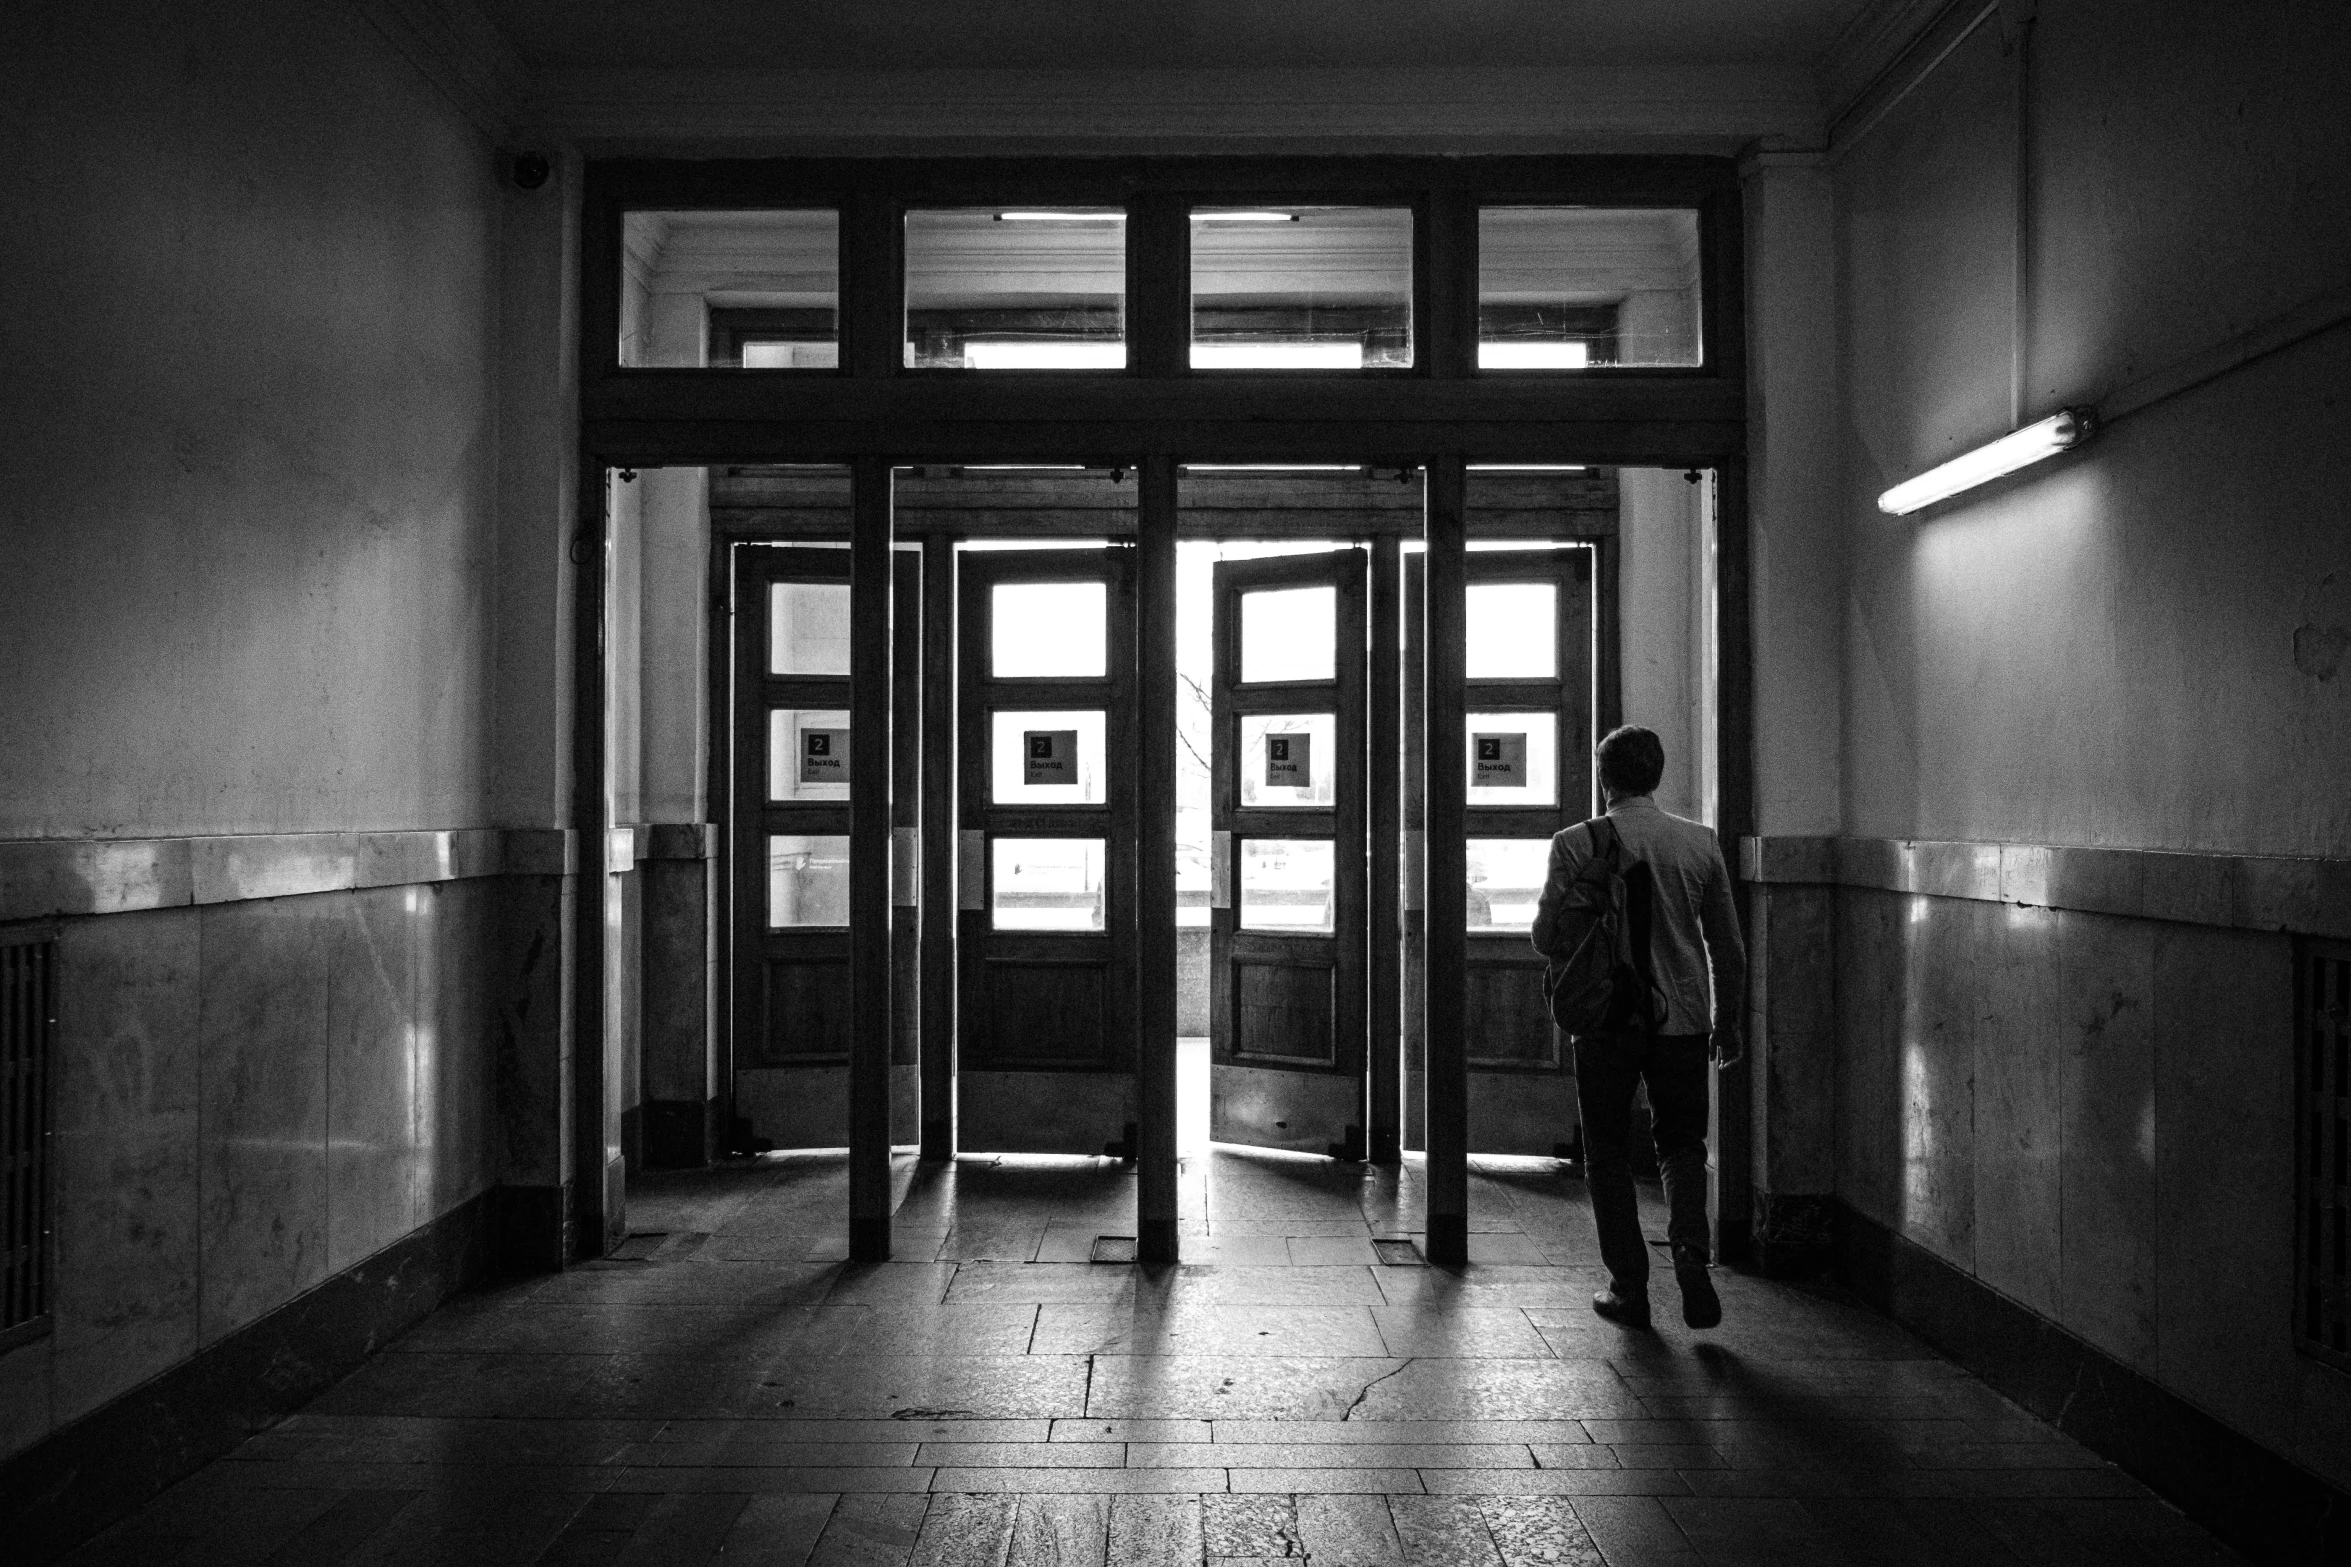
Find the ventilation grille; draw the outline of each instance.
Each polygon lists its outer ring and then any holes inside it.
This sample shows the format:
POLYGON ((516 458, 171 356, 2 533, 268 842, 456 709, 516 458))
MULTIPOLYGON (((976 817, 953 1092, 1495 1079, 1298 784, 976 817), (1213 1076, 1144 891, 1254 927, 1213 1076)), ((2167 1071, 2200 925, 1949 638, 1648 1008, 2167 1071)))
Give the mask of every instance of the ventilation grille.
POLYGON ((56 940, 0 936, 0 1349, 40 1334, 48 1327, 50 1285, 47 1237, 49 1201, 49 1083, 56 1026, 56 940))
POLYGON ((2303 948, 2297 990, 2299 1168, 2297 1225, 2298 1339, 2305 1352, 2351 1369, 2351 943, 2308 943, 2303 948))

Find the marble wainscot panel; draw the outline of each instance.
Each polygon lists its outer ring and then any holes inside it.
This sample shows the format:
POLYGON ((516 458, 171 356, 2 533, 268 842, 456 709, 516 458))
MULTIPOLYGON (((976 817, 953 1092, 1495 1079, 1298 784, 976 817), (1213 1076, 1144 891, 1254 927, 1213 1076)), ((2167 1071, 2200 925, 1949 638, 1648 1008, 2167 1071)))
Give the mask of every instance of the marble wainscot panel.
POLYGON ((1975 1058, 1975 1259, 1977 1274, 1987 1283, 2044 1315, 2056 1316, 2060 1295, 2060 1224, 2061 1074, 2056 1009, 2059 915, 2045 908, 2002 907, 1989 920, 1993 945, 1975 956, 1974 973, 1983 991, 1975 1058))
POLYGON ((336 914, 326 931, 328 963, 328 1179, 329 1269, 340 1272, 426 1220, 422 1155, 431 1136, 430 1105, 420 1093, 420 1055, 431 1048, 422 1044, 418 985, 421 950, 431 938, 424 926, 438 908, 426 887, 379 888, 334 899, 336 914))
POLYGON ((424 1218, 443 1214, 496 1183, 502 1156, 495 1043, 505 979, 496 950, 499 905, 510 892, 509 882, 471 881, 418 889, 424 900, 422 939, 418 947, 418 1109, 428 1133, 419 1160, 424 1218))
POLYGON ((1843 982, 1837 986, 1837 1196, 1856 1211, 1890 1229, 1898 1228, 1901 1156, 1900 1084, 1902 1000, 1901 932, 1908 917, 1907 898, 1881 891, 1842 889, 1837 904, 1838 963, 1843 982))
POLYGON ((53 1101, 56 1282, 52 1339, 57 1421, 70 1421, 192 1354, 198 1348, 200 919, 194 909, 178 908, 68 922, 61 933, 59 1061, 53 1101))
POLYGON ((1968 960, 1985 946, 1986 927, 2000 915, 1997 907, 1964 900, 1912 895, 1904 899, 1906 916, 1898 925, 1901 956, 1900 1075, 1896 1110, 1901 1131, 1900 1233, 1963 1270, 1973 1266, 1975 1125, 1974 1100, 1975 1047, 1980 1025, 1980 993, 1968 960))
POLYGON ((2058 1015, 2063 1067, 2064 1149, 2062 1164, 2064 1259, 2059 1320, 2098 1347, 2144 1373, 2155 1370, 2155 1159, 2157 1134, 2154 1065, 2153 927, 2148 922, 2072 913, 2062 915, 2058 1015))
POLYGON ((2289 1319, 2282 1310, 2246 1310, 2248 1302, 2290 1301, 2296 1273, 2290 1220, 2295 1200, 2292 1139, 2282 1134, 2294 1115, 2290 943, 2274 935, 2163 925, 2152 932, 2154 1094, 2157 1118, 2154 1178, 2155 1304, 2159 1380, 2232 1424, 2282 1451, 2295 1451, 2299 1374, 2289 1319))
POLYGON ((346 913, 339 898, 269 898, 202 909, 202 962, 200 1159, 203 1263, 201 1335, 208 1344, 323 1279, 328 1271, 328 961, 346 913))

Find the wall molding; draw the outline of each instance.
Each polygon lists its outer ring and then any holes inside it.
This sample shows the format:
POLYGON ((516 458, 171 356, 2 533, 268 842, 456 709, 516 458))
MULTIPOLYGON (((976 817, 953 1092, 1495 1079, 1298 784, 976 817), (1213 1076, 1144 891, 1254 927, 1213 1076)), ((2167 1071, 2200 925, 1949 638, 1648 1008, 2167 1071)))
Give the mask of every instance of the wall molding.
POLYGON ((2351 287, 2324 293, 2236 335, 2115 388, 2098 398, 2095 405, 2100 422, 2110 423, 2224 377, 2254 363, 2351 322, 2351 287))
POLYGON ((1999 0, 1892 0, 1857 16, 1823 57, 1818 73, 1831 158, 1841 155, 1877 125, 1983 24, 2000 10, 1999 0))
POLYGON ((511 141, 519 112, 529 93, 531 70, 471 0, 352 0, 352 9, 406 59, 490 141, 511 141))
POLYGON ((2023 843, 1768 835, 1740 839, 1741 874, 1749 883, 1841 886, 2233 928, 2351 938, 2351 859, 2219 854, 2023 843))
POLYGON ((1836 1275, 1866 1303, 1904 1326, 2001 1393, 2121 1468, 2256 1561, 2307 1562, 2345 1559, 2351 1552, 2351 1497, 2109 1355, 1840 1201, 1835 1207, 1836 1275))
POLYGON ((61 916, 104 914, 510 875, 563 875, 577 872, 574 833, 558 828, 470 828, 457 829, 139 838, 0 840, 0 922, 61 916))
MULTIPOLYGON (((1948 11, 1971 0, 1881 0, 1859 8, 1815 60, 1815 73, 1827 119, 1833 124, 1845 116, 1867 91, 1893 74, 1920 39, 1948 11)), ((1993 0, 1972 0, 1980 11, 1993 0)))
POLYGON ((1820 140, 1818 101, 1809 73, 1799 66, 1702 64, 1637 67, 1418 67, 1135 69, 703 69, 568 67, 539 71, 529 117, 539 134, 603 152, 669 150, 700 143, 779 154, 939 150, 950 143, 958 154, 1083 148, 1086 152, 1399 151, 1421 148, 1545 151, 1644 150, 1734 151, 1756 137, 1820 140))

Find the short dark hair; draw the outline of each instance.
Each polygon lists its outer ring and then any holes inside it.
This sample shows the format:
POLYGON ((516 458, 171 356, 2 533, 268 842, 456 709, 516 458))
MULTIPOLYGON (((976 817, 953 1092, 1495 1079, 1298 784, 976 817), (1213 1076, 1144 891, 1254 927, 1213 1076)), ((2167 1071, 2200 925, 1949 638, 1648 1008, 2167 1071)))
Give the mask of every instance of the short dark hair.
POLYGON ((1628 724, 1615 729, 1602 739, 1597 749, 1599 776, 1604 791, 1622 798, 1652 794, 1662 777, 1666 758, 1661 741, 1653 730, 1628 724))

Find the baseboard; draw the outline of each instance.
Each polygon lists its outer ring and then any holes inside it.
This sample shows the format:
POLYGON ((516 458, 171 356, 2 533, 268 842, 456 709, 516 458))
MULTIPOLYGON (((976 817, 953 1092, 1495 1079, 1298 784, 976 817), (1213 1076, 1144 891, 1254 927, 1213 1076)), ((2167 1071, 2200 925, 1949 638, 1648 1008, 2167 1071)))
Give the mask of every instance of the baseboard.
POLYGON ((1834 1224, 1837 1274, 1849 1288, 2006 1396, 2126 1471, 2256 1562, 2351 1561, 2351 1496, 2231 1428, 2126 1365, 1840 1202, 1834 1224))
POLYGON ((570 1182, 547 1186, 503 1185, 485 1195, 491 1206, 492 1271, 507 1275, 523 1275, 561 1271, 572 1260, 573 1218, 570 1182))
POLYGON ((490 1271, 495 1248, 493 1192, 479 1195, 396 1243, 203 1350, 187 1361, 74 1422, 0 1466, 0 1536, 13 1541, 8 1558, 29 1564, 51 1560, 131 1512, 167 1487, 314 1398, 403 1331, 490 1271))
POLYGON ((620 1144, 622 1161, 629 1170, 638 1171, 647 1168, 645 1160, 645 1107, 641 1104, 622 1110, 620 1144))
POLYGON ((1757 1192, 1753 1194, 1752 1226, 1747 1238, 1748 1263, 1768 1278, 1813 1278, 1833 1266, 1836 1199, 1828 1196, 1757 1192))
POLYGON ((642 1169, 687 1169, 707 1167, 715 1153, 722 1102, 715 1100, 648 1100, 643 1103, 642 1169))

